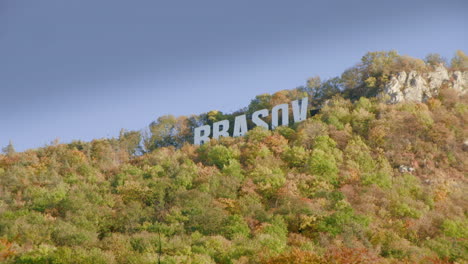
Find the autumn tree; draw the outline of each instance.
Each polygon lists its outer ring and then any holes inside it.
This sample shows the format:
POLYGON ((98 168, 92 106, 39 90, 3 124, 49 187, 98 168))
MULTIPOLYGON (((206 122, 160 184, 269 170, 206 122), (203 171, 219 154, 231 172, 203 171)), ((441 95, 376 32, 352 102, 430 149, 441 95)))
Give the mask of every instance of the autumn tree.
POLYGON ((457 50, 457 51, 454 56, 451 60, 451 66, 453 69, 460 70, 466 70, 468 67, 468 55, 467 55, 461 50, 457 50))

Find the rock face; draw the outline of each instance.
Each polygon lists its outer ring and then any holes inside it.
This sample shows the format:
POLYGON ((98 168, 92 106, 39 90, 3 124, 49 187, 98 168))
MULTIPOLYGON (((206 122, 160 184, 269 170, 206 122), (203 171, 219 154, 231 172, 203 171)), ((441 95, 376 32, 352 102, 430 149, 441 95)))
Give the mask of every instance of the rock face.
POLYGON ((415 71, 408 72, 410 73, 402 72, 392 76, 389 82, 385 85, 383 93, 379 96, 389 96, 388 103, 397 103, 407 101, 423 102, 432 97, 437 96, 442 85, 442 84, 446 84, 456 90, 461 94, 464 94, 468 92, 468 72, 459 72, 461 71, 449 72, 444 66, 440 65, 435 68, 435 71, 421 74, 415 71))

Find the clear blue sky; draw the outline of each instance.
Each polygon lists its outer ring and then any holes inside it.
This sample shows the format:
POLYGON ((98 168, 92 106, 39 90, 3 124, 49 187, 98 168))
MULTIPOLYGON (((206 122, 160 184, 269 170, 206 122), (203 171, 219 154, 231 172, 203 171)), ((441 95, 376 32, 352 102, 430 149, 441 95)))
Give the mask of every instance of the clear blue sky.
POLYGON ((61 142, 117 136, 121 128, 136 130, 142 129, 159 116, 166 114, 181 115, 197 114, 215 109, 230 112, 246 106, 255 95, 293 88, 304 84, 306 79, 316 75, 327 78, 339 75, 342 71, 358 62, 361 56, 368 51, 396 49, 399 53, 422 58, 432 51, 450 59, 457 49, 468 50, 468 0, 422 1, 329 0, 325 1, 300 0, 296 1, 248 0, 225 1, 215 0, 180 1, 138 0, 39 0, 0 0, 0 146, 5 146, 11 138, 17 150, 43 146, 58 137, 61 142))

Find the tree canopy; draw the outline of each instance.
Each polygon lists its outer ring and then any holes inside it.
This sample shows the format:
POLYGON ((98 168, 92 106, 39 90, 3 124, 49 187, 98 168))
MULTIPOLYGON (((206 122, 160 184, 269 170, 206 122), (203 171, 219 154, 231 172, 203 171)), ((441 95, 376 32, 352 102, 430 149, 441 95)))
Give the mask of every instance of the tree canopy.
POLYGON ((217 111, 189 117, 164 116, 151 123, 147 136, 135 131, 122 130, 118 138, 98 139, 88 142, 77 141, 66 144, 53 144, 37 149, 16 153, 11 142, 0 155, 0 263, 80 263, 229 263, 236 264, 259 263, 338 263, 465 263, 468 259, 467 225, 467 186, 468 157, 463 142, 467 139, 468 95, 456 96, 450 88, 442 88, 439 95, 423 103, 406 102, 389 106, 376 97, 354 97, 360 94, 351 92, 371 84, 366 82, 371 76, 377 79, 373 85, 379 86, 379 79, 393 71, 391 67, 418 67, 420 62, 405 64, 396 52, 368 53, 360 65, 347 70, 341 77, 322 81, 318 78, 310 79, 308 86, 255 97, 248 107, 230 115, 217 111), (327 101, 317 114, 298 124, 278 127, 273 131, 256 126, 243 137, 214 139, 199 147, 189 143, 191 127, 228 118, 240 112, 248 114, 256 110, 296 99, 309 93, 327 101))

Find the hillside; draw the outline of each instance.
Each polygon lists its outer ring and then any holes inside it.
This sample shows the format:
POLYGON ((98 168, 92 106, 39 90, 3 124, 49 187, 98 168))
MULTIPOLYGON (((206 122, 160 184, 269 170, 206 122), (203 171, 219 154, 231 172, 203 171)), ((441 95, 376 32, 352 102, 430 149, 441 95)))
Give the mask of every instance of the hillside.
POLYGON ((10 144, 0 156, 0 263, 260 263, 265 264, 288 263, 346 264, 357 263, 468 263, 468 181, 468 94, 468 57, 460 50, 448 65, 436 54, 429 55, 424 61, 392 52, 368 52, 357 65, 348 69, 339 77, 323 81, 316 77, 310 79, 304 87, 256 96, 246 108, 230 114, 214 111, 188 117, 163 116, 150 124, 148 133, 123 130, 119 138, 60 144, 56 142, 44 147, 17 153, 10 144), (215 138, 200 146, 192 144, 194 127, 226 120, 232 123, 239 114, 250 116, 258 110, 305 97, 309 97, 309 108, 317 110, 304 121, 270 130, 249 124, 246 136, 215 138))

